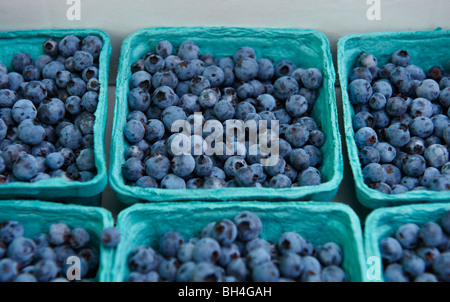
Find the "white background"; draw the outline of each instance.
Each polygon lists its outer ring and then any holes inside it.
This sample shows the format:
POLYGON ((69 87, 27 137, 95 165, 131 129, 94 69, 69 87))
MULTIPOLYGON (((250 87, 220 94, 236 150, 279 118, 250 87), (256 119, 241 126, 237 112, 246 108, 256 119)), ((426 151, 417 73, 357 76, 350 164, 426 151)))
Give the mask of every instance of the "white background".
MULTIPOLYGON (((110 36, 113 50, 111 59, 108 119, 105 140, 108 159, 114 101, 115 81, 121 43, 126 36, 139 29, 150 27, 175 26, 240 26, 244 27, 307 28, 322 31, 329 39, 334 60, 336 57, 336 45, 339 38, 347 34, 380 31, 432 30, 438 27, 450 30, 450 0, 411 0, 407 1, 393 0, 296 0, 169 0, 137 0, 133 1, 105 0, 80 0, 80 20, 67 20, 67 10, 78 0, 0 0, 0 31, 54 28, 97 28, 103 30, 110 36), (372 21, 368 19, 367 13, 375 1, 380 3, 379 20, 372 21)), ((344 180, 334 201, 344 202, 351 205, 363 220, 368 211, 358 203, 355 197, 352 175, 347 162, 345 143, 343 141, 344 165, 344 180)), ((121 207, 108 185, 103 196, 103 205, 116 215, 121 207)), ((340 118, 341 134, 343 134, 341 114, 340 91, 336 90, 340 118)))

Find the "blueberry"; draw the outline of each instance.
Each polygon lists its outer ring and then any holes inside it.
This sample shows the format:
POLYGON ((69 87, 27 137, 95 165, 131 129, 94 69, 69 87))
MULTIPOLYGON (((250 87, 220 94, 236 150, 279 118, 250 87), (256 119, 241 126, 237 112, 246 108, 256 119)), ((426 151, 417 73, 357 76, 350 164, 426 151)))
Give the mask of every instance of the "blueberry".
POLYGON ((308 154, 304 149, 301 148, 297 148, 292 150, 289 156, 289 160, 290 164, 297 170, 300 171, 307 169, 309 166, 310 161, 310 157, 308 154))
POLYGON ((380 142, 374 147, 379 151, 380 157, 380 163, 392 163, 396 156, 396 150, 391 144, 384 142, 380 142))
POLYGON ((36 118, 37 115, 37 111, 34 105, 30 100, 24 99, 19 99, 21 100, 16 101, 13 106, 11 111, 11 115, 13 119, 16 123, 19 123, 27 119, 32 119, 36 118))
POLYGON ((277 282, 280 276, 279 277, 280 274, 278 268, 271 262, 265 262, 255 267, 252 273, 252 277, 254 282, 277 282))
POLYGON ((312 276, 316 276, 320 277, 320 276, 322 269, 320 262, 314 257, 312 256, 306 256, 302 258, 303 267, 303 271, 301 275, 301 281, 305 282, 306 281, 312 276))
POLYGON ((333 265, 332 266, 328 266, 323 269, 321 276, 323 281, 326 282, 346 282, 347 280, 346 276, 344 272, 340 267, 333 265))
POLYGON ((359 152, 359 159, 362 166, 364 166, 370 163, 379 163, 380 161, 381 156, 379 152, 376 148, 369 146, 362 148, 359 152))
POLYGON ((266 58, 261 58, 257 60, 258 66, 258 71, 257 78, 264 81, 265 80, 270 80, 273 76, 275 72, 275 69, 271 60, 266 58))
POLYGON ((436 276, 434 274, 430 273, 424 273, 418 276, 414 279, 414 282, 438 282, 438 280, 436 276))
POLYGON ((219 96, 215 89, 210 88, 212 89, 204 89, 200 95, 198 100, 201 107, 206 109, 207 108, 213 108, 219 100, 219 96))
POLYGON ((406 99, 401 97, 392 97, 387 101, 386 108, 386 112, 392 116, 400 116, 406 112, 408 108, 408 103, 406 99))
POLYGON ((195 167, 195 160, 191 155, 187 154, 182 154, 174 157, 172 161, 172 170, 174 174, 180 177, 185 177, 189 175, 194 171, 195 167))
POLYGON ((160 120, 156 119, 149 119, 146 123, 144 128, 145 133, 144 137, 147 141, 152 143, 157 141, 161 139, 164 135, 165 131, 164 129, 164 125, 160 120))
POLYGON ((390 263, 393 263, 399 261, 402 257, 403 253, 403 249, 399 241, 392 237, 387 237, 382 239, 381 238, 379 245, 382 257, 382 258, 390 263))
POLYGON ((449 161, 449 154, 447 149, 445 146, 438 144, 433 144, 426 149, 424 155, 426 162, 428 166, 434 167, 439 169, 440 168, 446 163, 449 161))
POLYGON ((203 70, 202 75, 205 79, 207 79, 211 86, 212 87, 218 87, 222 85, 225 79, 225 75, 223 70, 221 68, 214 65, 212 65, 207 67, 203 70))
MULTIPOLYGON (((167 86, 161 86, 156 89, 153 94, 152 99, 153 103, 158 107, 161 109, 164 109, 170 106, 174 106, 178 104, 179 100, 179 98, 175 93, 172 88, 171 88, 167 86)), ((148 101, 150 105, 150 98, 148 101)), ((146 109, 144 110, 140 110, 143 111, 148 110, 146 109)))
MULTIPOLYGON (((43 101, 38 108, 37 113, 38 118, 43 122, 47 124, 54 125, 60 121, 64 118, 65 110, 65 105, 60 99, 56 98, 50 98, 52 99, 47 99, 43 101)), ((81 104, 83 105, 83 100, 81 104)))
POLYGON ((0 73, 0 86, 6 86, 6 82, 8 85, 8 87, 3 87, 14 91, 18 91, 20 87, 24 82, 24 79, 22 75, 16 72, 11 72, 7 74, 7 79, 5 75, 0 73))
POLYGON ((424 172, 426 168, 426 162, 424 158, 422 156, 418 155, 410 155, 407 159, 405 163, 403 165, 403 172, 408 176, 413 177, 417 177, 421 176, 424 172))
POLYGON ((143 89, 139 87, 136 87, 129 92, 128 103, 130 110, 136 110, 145 111, 149 108, 151 100, 149 93, 143 89))
POLYGON ((417 96, 420 97, 424 98, 430 101, 433 101, 439 98, 440 89, 439 85, 435 80, 431 79, 426 79, 417 87, 416 92, 417 96))
MULTIPOLYGON (((76 51, 80 49, 82 42, 78 37, 71 35, 67 35, 69 36, 66 36, 60 41, 58 46, 59 52, 62 56, 67 57, 74 55, 76 51)), ((45 48, 46 44, 44 44, 45 48)))
POLYGON ((405 125, 401 123, 396 123, 392 124, 387 128, 385 130, 386 139, 389 143, 395 147, 400 147, 404 146, 410 141, 411 135, 408 126, 405 125))
POLYGON ((36 248, 34 241, 30 239, 23 237, 16 237, 9 245, 6 254, 7 257, 17 262, 20 266, 24 267, 32 263, 34 255, 36 248))
POLYGON ((389 76, 389 79, 392 84, 397 87, 400 87, 403 81, 411 80, 411 77, 409 73, 405 68, 401 66, 396 66, 391 72, 389 76))
POLYGON ((215 104, 214 108, 214 112, 217 118, 221 121, 225 121, 230 119, 234 117, 235 113, 235 110, 233 105, 228 101, 223 99, 221 100, 215 104))
POLYGON ((307 68, 302 74, 301 81, 302 79, 303 86, 309 89, 317 89, 321 86, 323 79, 323 77, 321 71, 316 68, 307 68))
POLYGON ((178 57, 179 57, 183 60, 190 60, 197 59, 199 54, 199 48, 194 42, 190 41, 184 41, 179 47, 177 53, 178 57))
POLYGON ((378 61, 377 63, 377 58, 372 54, 367 53, 363 51, 364 52, 361 52, 357 59, 357 63, 356 61, 357 66, 360 66, 368 68, 370 70, 376 68, 378 61))
POLYGON ((440 245, 442 241, 443 237, 443 233, 441 228, 437 223, 433 222, 427 222, 426 224, 421 227, 419 233, 419 237, 424 246, 429 247, 436 247, 440 245))
POLYGON ((19 274, 19 264, 15 261, 11 259, 7 258, 5 258, 0 260, 0 282, 12 282, 19 274))
POLYGON ((186 188, 186 184, 183 178, 179 177, 174 174, 167 174, 161 181, 161 188, 172 189, 184 189, 186 188))
POLYGON ((375 93, 369 98, 368 103, 371 108, 375 110, 381 110, 385 108, 386 104, 387 103, 386 98, 383 94, 379 93, 375 93))
POLYGON ((193 257, 194 261, 198 263, 205 262, 213 263, 217 262, 220 257, 220 253, 221 251, 219 243, 212 238, 206 237, 199 240, 195 245, 193 252, 193 257))
POLYGON ((0 225, 0 241, 1 241, 6 244, 10 244, 15 238, 22 237, 24 233, 24 231, 23 227, 19 222, 15 221, 6 221, 1 224, 0 225))
POLYGON ((64 158, 61 153, 57 152, 53 152, 46 155, 45 164, 50 170, 56 170, 62 167, 64 163, 64 158))
POLYGON ((371 96, 372 96, 373 90, 370 84, 367 80, 361 79, 357 79, 352 81, 349 85, 349 96, 351 103, 355 105, 367 103, 371 96))
POLYGON ((413 223, 408 223, 401 225, 397 230, 395 234, 396 238, 402 246, 403 248, 408 249, 413 249, 417 247, 419 242, 419 233, 420 229, 419 226, 413 223))
POLYGON ((424 73, 423 69, 416 65, 410 64, 411 65, 404 66, 410 75, 413 80, 417 80, 421 81, 425 80, 426 76, 425 71, 424 73))
POLYGON ((353 68, 349 76, 349 82, 351 82, 356 79, 363 79, 369 82, 372 82, 372 75, 371 71, 368 68, 360 66, 358 67, 353 68))
POLYGON ((394 52, 393 51, 391 58, 391 62, 398 66, 400 66, 407 67, 410 63, 410 56, 406 50, 398 50, 394 52))
POLYGON ((292 185, 292 181, 290 177, 284 174, 277 174, 270 179, 269 183, 269 187, 272 188, 290 188, 292 185))
POLYGON ((79 78, 72 78, 67 84, 67 91, 69 95, 73 96, 77 96, 82 97, 86 91, 87 89, 87 87, 86 82, 79 78))
POLYGON ((293 77, 288 76, 284 76, 277 79, 274 84, 274 94, 277 98, 285 100, 297 93, 299 89, 299 86, 297 82, 293 77))
POLYGON ((165 61, 164 58, 156 54, 150 54, 145 60, 144 64, 146 71, 150 73, 152 75, 159 71, 163 69, 165 65, 165 61))
POLYGON ((84 51, 88 52, 93 58, 94 59, 98 59, 99 56, 103 45, 102 41, 99 37, 91 35, 83 38, 81 45, 81 50, 84 51))
POLYGON ((12 168, 12 172, 15 178, 19 179, 20 180, 28 180, 34 177, 37 173, 37 163, 35 159, 32 155, 26 154, 21 154, 17 159, 12 168))
POLYGON ((409 282, 409 278, 403 270, 402 265, 395 263, 393 264, 388 265, 384 271, 384 281, 387 282, 409 282))
POLYGON ((302 259, 298 254, 292 253, 288 253, 283 255, 280 259, 280 265, 279 267, 281 276, 287 277, 290 278, 298 278, 301 274, 303 270, 303 264, 302 259))
POLYGON ((225 246, 229 246, 233 243, 237 236, 237 228, 235 224, 230 220, 226 219, 223 219, 215 223, 212 233, 212 238, 214 238, 220 245, 225 246))
POLYGON ((151 248, 142 245, 133 249, 129 255, 127 261, 129 267, 131 271, 133 271, 145 274, 157 268, 159 264, 158 258, 156 252, 151 248))
POLYGON ((424 140, 423 139, 419 137, 414 136, 410 139, 409 143, 404 146, 404 151, 409 154, 412 155, 414 154, 423 155, 424 152, 426 148, 426 144, 424 140))
POLYGON ((318 185, 320 184, 322 179, 321 174, 319 170, 313 167, 309 167, 300 173, 298 177, 298 182, 300 186, 305 186, 318 185))
POLYGON ((12 57, 11 61, 11 65, 15 71, 19 73, 23 73, 24 69, 28 66, 33 64, 33 61, 29 53, 19 52, 12 57))
POLYGON ((277 247, 279 252, 283 255, 293 252, 294 253, 298 253, 302 251, 304 246, 305 242, 301 235, 295 232, 285 232, 278 238, 277 247))
POLYGON ((144 172, 144 167, 139 159, 135 158, 129 158, 125 163, 122 168, 122 172, 125 179, 129 180, 134 181, 138 179, 143 176, 144 172))
POLYGON ((361 149, 368 146, 373 147, 378 143, 378 138, 377 134, 372 128, 368 127, 363 127, 358 130, 355 135, 355 142, 358 148, 361 149))

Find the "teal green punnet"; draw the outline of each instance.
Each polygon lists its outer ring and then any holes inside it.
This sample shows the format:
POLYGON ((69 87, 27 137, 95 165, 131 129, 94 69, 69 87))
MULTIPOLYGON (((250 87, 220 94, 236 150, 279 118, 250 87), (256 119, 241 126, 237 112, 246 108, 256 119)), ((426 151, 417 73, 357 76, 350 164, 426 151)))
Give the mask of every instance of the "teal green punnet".
POLYGON ((272 201, 299 201, 303 200, 330 201, 336 194, 343 177, 343 165, 334 86, 335 82, 335 73, 328 40, 324 34, 315 30, 254 28, 216 27, 164 27, 139 30, 126 38, 122 45, 117 80, 116 97, 112 137, 109 182, 120 201, 127 205, 139 202, 194 201, 230 201, 234 200, 247 201, 255 200, 272 201), (325 157, 320 171, 324 181, 318 185, 284 189, 262 188, 234 188, 186 190, 143 188, 126 185, 122 173, 122 166, 125 161, 124 152, 128 146, 123 131, 129 111, 127 99, 132 64, 146 53, 155 50, 158 43, 163 40, 169 40, 176 49, 183 41, 191 40, 199 46, 201 53, 209 53, 218 58, 233 55, 239 47, 249 46, 255 49, 257 57, 270 57, 276 62, 283 60, 290 60, 298 66, 305 68, 315 67, 321 70, 324 77, 312 115, 326 136, 325 144, 320 148, 325 157))
POLYGON ((0 32, 0 62, 4 63, 9 70, 11 70, 11 59, 17 52, 26 52, 30 54, 33 60, 44 53, 42 47, 43 43, 48 39, 52 38, 58 41, 67 35, 74 35, 80 37, 85 37, 90 35, 94 35, 102 39, 103 45, 99 58, 99 73, 98 77, 100 84, 100 89, 97 108, 95 112, 94 137, 94 142, 95 162, 97 173, 94 178, 86 182, 72 181, 74 182, 68 182, 63 179, 54 178, 33 183, 26 183, 16 182, 0 185, 0 199, 21 199, 38 198, 44 200, 87 205, 100 205, 101 201, 101 194, 107 183, 106 157, 104 143, 104 138, 106 123, 108 95, 108 82, 109 64, 111 53, 110 37, 104 32, 96 29, 64 29, 60 30, 48 29, 43 30, 13 31, 0 32))
POLYGON ((124 282, 130 273, 127 261, 128 256, 133 249, 141 245, 151 247, 157 251, 159 238, 166 232, 172 230, 180 233, 186 242, 191 237, 198 237, 203 227, 212 222, 224 219, 233 220, 235 216, 244 211, 254 212, 262 221, 262 230, 259 237, 274 242, 285 232, 297 232, 306 240, 316 246, 330 242, 334 242, 342 248, 343 254, 342 267, 350 282, 364 282, 366 277, 366 262, 364 254, 361 225, 358 216, 349 206, 339 203, 307 202, 285 202, 281 203, 265 202, 247 202, 231 201, 233 202, 215 203, 196 202, 184 203, 158 203, 136 204, 119 213, 117 227, 121 233, 121 241, 117 247, 111 281, 116 282, 124 282))
POLYGON ((411 58, 411 63, 420 67, 424 70, 429 70, 432 66, 440 65, 446 70, 450 70, 450 57, 447 50, 450 44, 450 31, 437 29, 433 31, 393 32, 379 32, 347 35, 339 40, 337 57, 338 71, 342 96, 344 119, 345 135, 350 164, 354 177, 357 198, 361 204, 373 209, 389 206, 399 206, 404 204, 446 202, 450 201, 450 191, 443 191, 439 192, 429 190, 413 191, 394 195, 386 194, 370 188, 363 182, 362 170, 358 155, 358 149, 354 139, 355 132, 352 125, 352 119, 355 114, 354 109, 349 99, 348 88, 348 78, 356 62, 357 58, 362 51, 372 54, 377 58, 379 67, 389 62, 392 53, 400 49, 407 50, 411 58))
POLYGON ((114 227, 114 220, 111 213, 107 210, 99 207, 95 207, 76 205, 67 205, 47 202, 43 202, 38 200, 0 200, 0 223, 9 220, 17 221, 24 227, 24 237, 31 239, 42 233, 47 233, 51 224, 62 222, 68 225, 71 229, 81 227, 85 229, 90 235, 90 243, 97 248, 100 253, 99 260, 99 268, 96 277, 91 281, 102 282, 108 282, 111 275, 112 264, 114 257, 115 249, 106 248, 101 244, 100 237, 101 231, 105 228, 114 227))
POLYGON ((407 223, 415 223, 420 227, 430 221, 439 224, 445 212, 450 210, 450 203, 431 203, 429 204, 421 204, 405 205, 393 207, 376 209, 368 215, 365 221, 364 234, 365 253, 368 260, 368 272, 367 281, 380 282, 384 281, 383 274, 382 259, 379 246, 380 240, 387 237, 395 237, 395 233, 400 226, 407 223), (377 271, 380 273, 378 276, 377 271))

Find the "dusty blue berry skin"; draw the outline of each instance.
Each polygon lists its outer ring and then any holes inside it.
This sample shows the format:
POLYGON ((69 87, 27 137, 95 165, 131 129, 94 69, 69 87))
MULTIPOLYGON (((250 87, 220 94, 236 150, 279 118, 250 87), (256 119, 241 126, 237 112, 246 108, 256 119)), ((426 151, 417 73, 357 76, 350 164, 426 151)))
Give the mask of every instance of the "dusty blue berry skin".
POLYGON ((424 98, 430 101, 433 101, 439 98, 440 89, 439 85, 435 80, 431 79, 426 79, 417 87, 416 92, 416 96, 424 98))
POLYGON ((436 247, 440 245, 442 241, 443 235, 442 229, 441 228, 437 223, 433 222, 427 222, 426 224, 421 227, 419 233, 419 237, 423 244, 427 247, 436 247))
POLYGON ((385 182, 387 177, 386 172, 380 164, 376 163, 370 163, 363 168, 362 173, 364 181, 368 186, 377 184, 375 183, 385 182))
POLYGON ((52 99, 47 99, 42 102, 39 106, 37 111, 37 115, 40 121, 51 125, 55 125, 64 118, 65 112, 65 107, 64 102, 57 98, 50 98, 52 99))
POLYGON ((21 99, 17 101, 16 101, 13 106, 11 112, 11 116, 13 120, 17 123, 19 123, 27 119, 32 119, 36 118, 37 114, 37 112, 36 108, 33 103, 29 100, 25 99, 21 99))
POLYGON ((285 232, 278 238, 277 245, 278 251, 283 255, 293 252, 294 253, 300 253, 303 249, 303 247, 305 243, 305 241, 301 235, 295 232, 285 232))
POLYGON ((376 148, 369 146, 365 146, 367 147, 363 147, 359 152, 359 158, 362 166, 363 165, 364 166, 370 163, 379 163, 381 157, 379 152, 376 148))
POLYGON ((283 99, 287 99, 298 92, 299 88, 299 86, 297 82, 293 77, 288 76, 284 76, 277 79, 274 84, 274 95, 278 98, 283 99))
POLYGON ((25 81, 34 81, 39 80, 39 79, 41 76, 41 72, 36 66, 32 65, 29 65, 25 67, 22 74, 25 81))
POLYGON ((402 267, 400 264, 394 263, 386 267, 385 271, 384 272, 384 281, 387 282, 409 282, 409 278, 405 272, 404 272, 402 267))
POLYGON ((135 158, 129 158, 124 164, 122 168, 122 173, 124 177, 126 180, 135 181, 144 175, 144 171, 145 171, 144 167, 139 159, 135 158))
POLYGON ((142 245, 133 249, 129 255, 127 261, 131 271, 137 272, 145 274, 157 268, 159 264, 158 258, 156 252, 152 248, 148 248, 142 245))
POLYGON ((373 90, 370 84, 367 80, 361 79, 354 79, 349 85, 349 95, 351 103, 355 105, 363 104, 367 103, 373 92, 373 90))
POLYGON ((5 258, 0 260, 0 282, 11 282, 16 278, 19 273, 19 264, 15 261, 11 259, 7 258, 5 258))
POLYGON ((174 174, 167 174, 161 181, 161 185, 160 183, 161 188, 172 189, 185 189, 186 187, 186 183, 184 179, 174 174))
POLYGON ((136 87, 129 92, 128 103, 130 110, 136 110, 145 111, 149 108, 151 100, 149 93, 143 89, 139 87, 136 87))
POLYGON ((356 79, 363 79, 369 82, 372 82, 372 78, 373 78, 372 74, 369 69, 361 66, 353 68, 349 76, 349 82, 351 82, 356 79))
POLYGON ((368 146, 373 147, 378 143, 378 136, 377 134, 372 128, 368 127, 363 127, 358 130, 355 135, 355 142, 358 148, 361 149, 368 146))
POLYGON ((427 165, 438 169, 442 167, 443 165, 449 161, 449 154, 447 149, 445 146, 438 144, 434 144, 430 146, 425 150, 424 157, 426 160, 427 165))
POLYGON ((383 238, 380 242, 380 248, 381 254, 383 258, 384 259, 390 263, 393 263, 400 260, 402 258, 403 250, 402 246, 401 245, 395 238, 391 237, 385 237, 387 238, 383 238))

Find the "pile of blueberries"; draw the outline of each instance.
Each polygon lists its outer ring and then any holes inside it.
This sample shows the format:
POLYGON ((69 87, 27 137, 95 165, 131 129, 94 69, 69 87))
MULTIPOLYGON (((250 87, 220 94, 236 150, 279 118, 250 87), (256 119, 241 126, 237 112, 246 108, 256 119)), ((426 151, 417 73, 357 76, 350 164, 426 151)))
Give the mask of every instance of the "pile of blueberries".
POLYGON ((10 63, 12 70, 8 70, 0 61, 0 183, 20 182, 31 182, 58 177, 71 181, 87 181, 93 178, 96 172, 93 145, 93 129, 98 101, 100 85, 98 78, 98 60, 103 44, 101 39, 96 36, 88 36, 81 38, 71 35, 67 35, 59 41, 49 39, 43 43, 43 54, 33 60, 30 54, 21 51, 13 56, 10 63))
POLYGON ((233 221, 225 218, 216 222, 212 222, 203 227, 199 237, 192 237, 186 242, 181 234, 175 231, 167 231, 159 239, 159 251, 143 245, 134 248, 128 256, 128 265, 131 272, 127 277, 126 282, 157 282, 161 281, 176 282, 341 282, 348 281, 345 273, 340 266, 343 259, 342 249, 336 243, 331 242, 315 247, 296 232, 284 232, 274 244, 260 237, 262 229, 262 222, 256 214, 250 211, 242 211, 235 216, 233 221))
POLYGON ((358 148, 364 182, 370 187, 386 194, 397 194, 419 190, 432 190, 437 191, 450 190, 450 165, 449 160, 450 128, 450 78, 441 66, 434 66, 426 72, 418 66, 411 63, 411 58, 406 50, 399 50, 392 53, 390 62, 378 67, 375 55, 363 52, 358 56, 356 64, 349 77, 349 98, 354 108, 353 127, 355 134, 355 141, 358 148))
POLYGON ((380 248, 384 265, 384 281, 387 282, 450 282, 450 211, 447 210, 439 222, 430 221, 420 227, 414 223, 407 223, 400 226, 396 231, 394 236, 383 238, 380 242, 380 248))
POLYGON ((321 184, 322 176, 318 169, 323 162, 321 148, 326 138, 315 120, 310 116, 323 80, 322 73, 316 68, 303 69, 288 60, 281 60, 275 64, 268 58, 257 58, 255 50, 250 47, 241 47, 231 56, 217 58, 209 53, 200 54, 200 48, 192 41, 184 41, 176 51, 168 40, 158 42, 155 52, 147 53, 131 65, 132 76, 129 81, 130 91, 128 97, 129 114, 123 132, 129 146, 124 153, 125 161, 122 171, 126 183, 132 186, 173 189, 210 189, 228 187, 255 187, 286 188, 321 184), (271 120, 279 121, 279 133, 267 131, 268 141, 275 134, 279 136, 279 155, 275 158, 274 165, 261 165, 261 158, 267 158, 268 154, 257 144, 249 144, 250 137, 246 136, 245 143, 237 141, 226 143, 226 129, 222 143, 218 142, 219 148, 224 150, 223 154, 207 155, 205 138, 211 133, 207 131, 190 136, 171 132, 172 124, 178 120, 185 120, 193 126, 197 120, 200 125, 213 119, 225 125, 228 120, 250 121, 267 121, 267 128, 271 128, 271 120), (177 135, 185 135, 184 139, 191 142, 191 151, 173 155, 171 145, 177 135), (203 113, 198 118, 195 112, 203 113))
MULTIPOLYGON (((67 224, 59 222, 51 224, 47 233, 42 233, 31 239, 24 236, 24 228, 19 222, 10 220, 0 224, 0 282, 69 282, 67 273, 73 264, 67 264, 67 259, 72 256, 77 256, 80 260, 80 276, 82 281, 88 281, 96 276, 99 265, 99 254, 98 250, 92 242, 90 235, 84 228, 80 227, 71 229, 67 224)), ((120 239, 120 235, 115 228, 105 228, 101 234, 101 241, 106 248, 115 247, 120 239)))

